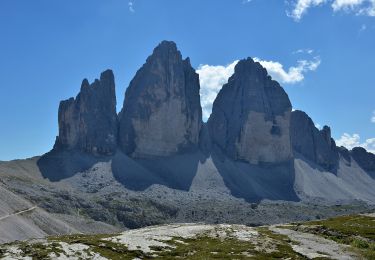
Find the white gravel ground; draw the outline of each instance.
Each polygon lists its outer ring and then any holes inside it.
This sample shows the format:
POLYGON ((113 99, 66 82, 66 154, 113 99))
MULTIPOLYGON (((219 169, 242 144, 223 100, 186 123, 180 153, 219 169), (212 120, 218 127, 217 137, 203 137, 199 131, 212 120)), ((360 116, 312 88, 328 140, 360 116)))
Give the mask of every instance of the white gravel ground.
POLYGON ((151 253, 153 252, 151 248, 152 246, 171 248, 167 241, 170 241, 174 238, 180 238, 184 239, 196 237, 200 235, 206 235, 212 237, 218 237, 224 239, 228 237, 235 238, 242 241, 250 241, 258 236, 258 232, 250 227, 239 225, 215 225, 193 224, 173 224, 167 225, 150 227, 134 230, 125 231, 119 236, 117 236, 109 239, 114 242, 119 242, 126 245, 131 250, 140 250, 146 253, 151 253))
POLYGON ((274 227, 270 227, 271 232, 272 231, 283 235, 287 235, 290 239, 297 243, 291 245, 294 251, 299 253, 305 256, 310 259, 321 257, 327 257, 331 259, 343 260, 358 259, 358 256, 353 253, 349 251, 349 247, 344 245, 339 244, 335 242, 312 234, 295 231, 288 229, 283 229, 274 227))

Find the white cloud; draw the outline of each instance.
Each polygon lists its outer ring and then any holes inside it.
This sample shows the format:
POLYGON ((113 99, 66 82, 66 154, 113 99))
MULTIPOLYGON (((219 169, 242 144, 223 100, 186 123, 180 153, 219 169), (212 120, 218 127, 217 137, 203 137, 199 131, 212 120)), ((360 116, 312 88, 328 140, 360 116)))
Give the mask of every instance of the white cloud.
POLYGON ((332 3, 332 7, 334 11, 338 11, 343 10, 348 11, 352 10, 363 3, 365 1, 363 0, 336 0, 332 3))
POLYGON ((360 136, 357 134, 349 135, 351 134, 345 133, 339 138, 341 139, 336 140, 336 144, 339 146, 343 146, 347 148, 347 149, 351 149, 355 147, 360 146, 360 136))
POLYGON ((359 135, 357 134, 349 135, 351 134, 345 133, 339 138, 341 139, 336 140, 336 144, 339 146, 343 146, 347 148, 347 149, 351 149, 355 147, 362 147, 366 149, 368 151, 375 154, 375 138, 371 138, 367 139, 363 142, 361 142, 361 139, 359 135))
POLYGON ((366 24, 362 24, 362 25, 359 30, 359 34, 360 33, 364 32, 367 28, 367 25, 366 24))
POLYGON ((294 9, 290 12, 287 12, 287 15, 291 17, 296 21, 299 21, 309 8, 318 6, 325 3, 328 0, 297 0, 294 5, 294 9))
POLYGON ((371 122, 374 123, 375 123, 375 112, 374 110, 371 118, 371 122))
MULTIPOLYGON (((204 121, 207 120, 212 111, 212 105, 218 93, 224 84, 227 83, 228 79, 234 72, 234 68, 238 61, 236 60, 226 66, 218 65, 200 65, 197 70, 200 78, 200 87, 201 103, 203 111, 203 117, 204 121)), ((318 56, 311 60, 302 60, 298 61, 296 66, 293 66, 286 70, 281 63, 273 61, 265 61, 255 57, 254 60, 259 62, 262 66, 266 68, 268 72, 273 78, 281 83, 290 84, 295 84, 301 82, 304 78, 304 73, 316 70, 321 62, 318 56)))
POLYGON ((307 12, 310 8, 325 4, 330 3, 333 10, 335 12, 343 11, 349 13, 354 13, 358 15, 375 16, 375 0, 293 0, 293 9, 286 14, 291 17, 296 21, 300 21, 301 19, 307 12))
POLYGON ((340 11, 353 12, 359 15, 375 16, 375 0, 334 0, 333 4, 332 2, 332 7, 334 11, 340 11))
POLYGON ((198 75, 199 74, 201 90, 200 88, 201 102, 203 112, 203 118, 205 122, 211 113, 213 103, 218 93, 223 85, 227 83, 228 79, 234 72, 234 68, 238 61, 238 59, 226 66, 217 65, 219 66, 205 65, 200 65, 197 70, 198 75))
POLYGON ((133 13, 135 12, 134 6, 134 2, 133 1, 129 1, 128 3, 129 11, 133 13))
POLYGON ((297 66, 293 66, 286 70, 284 69, 282 64, 278 62, 272 61, 268 61, 262 60, 258 58, 254 58, 254 60, 259 62, 262 66, 266 68, 269 74, 277 81, 281 83, 290 84, 294 84, 300 82, 304 79, 304 73, 310 71, 314 71, 317 69, 321 62, 320 58, 318 56, 311 60, 300 60, 297 62, 297 66))
POLYGON ((310 54, 310 55, 315 51, 312 49, 299 49, 295 51, 294 50, 293 54, 310 54))

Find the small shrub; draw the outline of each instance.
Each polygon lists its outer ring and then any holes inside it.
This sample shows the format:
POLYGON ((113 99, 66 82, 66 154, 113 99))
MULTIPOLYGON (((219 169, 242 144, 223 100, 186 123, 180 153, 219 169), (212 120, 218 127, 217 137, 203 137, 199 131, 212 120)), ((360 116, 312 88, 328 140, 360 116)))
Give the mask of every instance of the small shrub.
POLYGON ((361 239, 355 238, 351 243, 351 245, 357 248, 364 249, 369 248, 369 244, 365 241, 361 239))

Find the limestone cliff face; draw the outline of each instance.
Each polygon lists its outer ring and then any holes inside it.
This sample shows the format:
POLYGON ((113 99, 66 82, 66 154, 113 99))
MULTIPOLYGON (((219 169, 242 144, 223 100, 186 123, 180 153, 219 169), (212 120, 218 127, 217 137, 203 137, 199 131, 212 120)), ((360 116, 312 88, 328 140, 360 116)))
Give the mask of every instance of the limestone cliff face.
POLYGON ((339 150, 336 146, 335 142, 331 137, 331 131, 328 126, 324 126, 322 130, 318 130, 309 116, 305 113, 297 110, 292 112, 291 123, 291 137, 294 151, 302 155, 306 158, 318 164, 327 170, 334 170, 337 165, 339 157, 339 150))
POLYGON ((375 154, 368 152, 364 148, 360 147, 354 147, 350 152, 351 155, 361 168, 368 172, 371 172, 373 177, 375 177, 375 154))
POLYGON ((107 70, 100 75, 100 80, 96 80, 91 84, 85 79, 82 83, 80 92, 75 99, 71 98, 60 103, 58 115, 59 135, 56 140, 55 149, 75 149, 95 155, 111 155, 116 151, 117 143, 118 121, 116 111, 115 83, 113 74, 111 70, 107 70))
POLYGON ((180 53, 177 49, 175 43, 164 41, 155 48, 152 55, 148 57, 147 61, 135 75, 126 91, 124 105, 120 117, 120 129, 119 136, 121 149, 133 157, 170 156, 187 150, 196 149, 199 141, 199 134, 202 123, 202 111, 200 103, 199 88, 199 76, 191 66, 188 58, 183 60, 180 53))
POLYGON ((208 121, 208 127, 213 144, 220 148, 226 155, 235 160, 241 160, 256 164, 260 162, 271 163, 277 163, 289 160, 292 156, 291 144, 289 131, 290 127, 291 104, 287 95, 281 86, 268 75, 266 70, 258 62, 254 62, 251 58, 239 61, 235 68, 235 73, 229 78, 228 83, 224 85, 213 104, 213 111, 208 121))

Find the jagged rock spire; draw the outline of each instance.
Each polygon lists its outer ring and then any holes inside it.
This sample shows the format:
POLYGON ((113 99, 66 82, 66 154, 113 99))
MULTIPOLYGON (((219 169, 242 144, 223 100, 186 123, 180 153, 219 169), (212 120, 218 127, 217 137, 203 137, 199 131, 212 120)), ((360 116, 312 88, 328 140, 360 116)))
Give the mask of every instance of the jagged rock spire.
POLYGON ((59 133, 55 145, 55 149, 77 149, 81 151, 96 155, 108 155, 112 154, 116 151, 117 143, 117 135, 118 123, 116 109, 115 84, 112 70, 106 70, 100 75, 100 80, 96 79, 91 85, 86 78, 82 81, 80 92, 75 99, 73 98, 60 102, 58 117, 59 129, 59 133))
POLYGON ((183 60, 181 54, 178 50, 174 42, 162 41, 154 50, 151 56, 148 57, 146 62, 136 74, 126 91, 123 109, 120 115, 120 130, 119 134, 120 142, 120 147, 128 154, 134 157, 167 156, 179 153, 188 150, 197 148, 200 130, 202 123, 202 110, 200 104, 199 87, 199 76, 191 66, 188 58, 183 60))
POLYGON ((292 112, 291 123, 291 136, 293 148, 294 152, 299 154, 303 156, 307 159, 321 166, 326 170, 330 171, 334 171, 337 167, 338 162, 339 158, 339 151, 336 146, 335 141, 331 137, 331 131, 328 126, 324 126, 322 130, 317 129, 314 124, 312 120, 306 113, 302 111, 297 110, 292 112))

